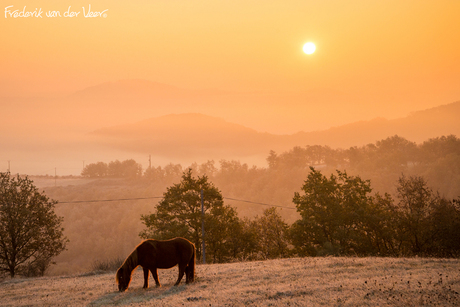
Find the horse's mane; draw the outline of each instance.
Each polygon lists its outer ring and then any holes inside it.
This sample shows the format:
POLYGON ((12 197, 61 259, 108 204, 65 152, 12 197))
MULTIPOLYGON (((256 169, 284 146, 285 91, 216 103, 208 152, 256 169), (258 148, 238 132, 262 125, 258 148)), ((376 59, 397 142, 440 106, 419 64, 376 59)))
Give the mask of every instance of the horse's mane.
MULTIPOLYGON (((138 261, 137 246, 133 251, 125 260, 117 272, 122 268, 125 270, 125 269, 129 272, 131 273, 138 265, 138 261)), ((118 274, 116 274, 116 281, 118 284, 118 274)))

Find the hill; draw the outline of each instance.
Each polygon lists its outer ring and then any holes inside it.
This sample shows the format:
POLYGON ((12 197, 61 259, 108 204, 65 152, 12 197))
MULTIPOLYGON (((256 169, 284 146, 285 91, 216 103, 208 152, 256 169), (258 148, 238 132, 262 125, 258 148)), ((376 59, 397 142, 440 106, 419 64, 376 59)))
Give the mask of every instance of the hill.
POLYGON ((225 264, 198 265, 196 269, 196 281, 188 286, 183 282, 177 287, 173 286, 177 276, 177 268, 159 271, 159 277, 163 287, 157 288, 142 289, 142 270, 135 271, 130 287, 126 292, 121 293, 117 291, 114 276, 114 272, 73 276, 60 276, 24 279, 8 279, 0 283, 0 298, 3 306, 137 306, 151 306, 152 304, 164 306, 274 306, 379 306, 383 305, 404 306, 431 305, 454 306, 460 301, 460 263, 459 259, 389 258, 329 258, 297 258, 225 264))
POLYGON ((224 158, 239 156, 248 156, 256 154, 265 154, 274 146, 282 141, 280 136, 266 133, 260 133, 255 130, 214 117, 193 113, 186 114, 175 114, 149 119, 133 124, 117 126, 96 130, 93 135, 100 137, 100 141, 122 149, 137 152, 151 153, 157 156, 167 156, 173 158, 208 156, 209 159, 213 156, 224 158))
POLYGON ((139 79, 130 79, 103 83, 80 90, 66 97, 59 102, 70 115, 70 121, 77 113, 79 120, 83 120, 89 124, 94 123, 114 125, 118 123, 140 121, 147 113, 157 117, 175 113, 200 113, 218 117, 252 127, 260 131, 273 131, 277 133, 296 132, 302 130, 306 131, 323 128, 354 121, 366 114, 382 114, 386 116, 390 112, 377 112, 381 108, 367 104, 357 103, 358 97, 350 97, 344 93, 329 89, 318 89, 295 93, 286 92, 280 93, 269 91, 238 92, 213 89, 187 89, 151 81, 139 79), (352 100, 352 104, 345 102, 352 100), (317 114, 324 114, 320 118, 317 114))
POLYGON ((368 121, 361 121, 328 129, 323 131, 311 132, 301 132, 295 135, 294 139, 301 140, 306 140, 308 144, 328 145, 332 147, 338 147, 347 148, 351 146, 362 146, 393 135, 398 135, 416 143, 420 143, 429 139, 445 135, 460 135, 460 123, 457 118, 460 118, 460 101, 453 103, 444 105, 437 107, 415 112, 406 117, 390 120, 382 118, 378 118, 368 121))
POLYGON ((119 149, 174 158, 188 157, 197 159, 204 156, 209 159, 225 159, 238 157, 259 156, 262 160, 270 150, 285 151, 295 146, 316 145, 327 145, 333 148, 348 148, 352 146, 360 146, 371 143, 389 136, 398 135, 412 141, 419 142, 443 135, 460 135, 460 102, 453 103, 414 113, 406 117, 392 120, 380 118, 368 121, 362 121, 336 127, 321 131, 307 132, 301 132, 289 135, 279 135, 267 133, 262 133, 244 126, 228 122, 222 119, 201 114, 192 113, 168 115, 149 119, 132 124, 109 127, 97 130, 92 133, 99 141, 119 149))

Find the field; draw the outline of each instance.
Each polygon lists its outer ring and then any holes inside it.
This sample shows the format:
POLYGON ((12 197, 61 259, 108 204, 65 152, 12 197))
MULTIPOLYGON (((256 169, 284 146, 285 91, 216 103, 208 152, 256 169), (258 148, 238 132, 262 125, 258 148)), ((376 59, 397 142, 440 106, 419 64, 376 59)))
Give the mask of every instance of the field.
POLYGON ((0 306, 179 306, 335 306, 380 306, 384 305, 399 306, 460 306, 460 259, 397 258, 328 258, 298 258, 223 264, 197 265, 195 283, 187 285, 183 282, 177 287, 173 286, 177 276, 177 268, 159 271, 160 280, 162 287, 156 288, 152 277, 150 277, 151 288, 143 290, 142 270, 136 269, 129 289, 122 293, 118 292, 114 278, 114 272, 92 272, 80 275, 47 277, 26 279, 22 278, 7 279, 0 283, 0 306))

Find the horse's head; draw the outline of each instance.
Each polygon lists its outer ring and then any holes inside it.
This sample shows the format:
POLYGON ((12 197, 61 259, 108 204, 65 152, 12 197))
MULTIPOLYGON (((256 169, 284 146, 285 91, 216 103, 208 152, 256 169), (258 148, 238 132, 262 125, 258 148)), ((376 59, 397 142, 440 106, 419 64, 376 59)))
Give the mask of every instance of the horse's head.
POLYGON ((116 280, 118 284, 118 288, 120 292, 121 292, 125 291, 128 287, 131 280, 131 272, 122 266, 122 267, 119 268, 116 274, 116 280))

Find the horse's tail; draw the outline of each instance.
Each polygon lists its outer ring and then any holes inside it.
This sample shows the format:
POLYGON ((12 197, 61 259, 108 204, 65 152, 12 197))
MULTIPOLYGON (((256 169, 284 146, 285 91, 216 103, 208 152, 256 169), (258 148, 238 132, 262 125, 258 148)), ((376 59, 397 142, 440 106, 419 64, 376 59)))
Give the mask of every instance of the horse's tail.
POLYGON ((190 259, 188 264, 190 275, 190 282, 193 282, 195 278, 195 271, 196 253, 196 249, 194 244, 190 244, 192 245, 192 255, 191 259, 190 259))

